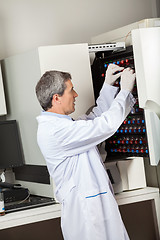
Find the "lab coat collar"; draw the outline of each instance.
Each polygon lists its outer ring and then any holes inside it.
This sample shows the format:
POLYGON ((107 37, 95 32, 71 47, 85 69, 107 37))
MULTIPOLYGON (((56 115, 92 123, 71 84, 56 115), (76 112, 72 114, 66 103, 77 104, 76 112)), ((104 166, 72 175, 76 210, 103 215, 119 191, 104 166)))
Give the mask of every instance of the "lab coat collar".
POLYGON ((67 115, 59 114, 51 112, 42 111, 41 114, 41 116, 53 116, 54 117, 55 116, 61 118, 66 118, 70 120, 72 120, 72 118, 71 117, 67 115))

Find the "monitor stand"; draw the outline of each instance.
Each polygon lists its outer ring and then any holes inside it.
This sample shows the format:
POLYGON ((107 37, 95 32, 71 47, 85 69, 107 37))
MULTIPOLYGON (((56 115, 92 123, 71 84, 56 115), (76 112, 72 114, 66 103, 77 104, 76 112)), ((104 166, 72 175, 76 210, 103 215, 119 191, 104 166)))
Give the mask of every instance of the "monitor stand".
POLYGON ((18 188, 22 186, 19 184, 15 184, 4 182, 0 182, 0 188, 18 188))

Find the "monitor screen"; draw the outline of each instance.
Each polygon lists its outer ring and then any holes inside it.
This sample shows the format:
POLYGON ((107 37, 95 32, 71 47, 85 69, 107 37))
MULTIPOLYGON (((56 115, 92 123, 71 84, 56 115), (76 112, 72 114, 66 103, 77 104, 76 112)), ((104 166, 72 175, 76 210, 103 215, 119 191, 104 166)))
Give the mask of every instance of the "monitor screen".
POLYGON ((24 158, 21 144, 19 134, 17 125, 16 120, 12 120, 8 121, 0 121, 0 169, 4 169, 9 168, 16 167, 24 165, 24 158))

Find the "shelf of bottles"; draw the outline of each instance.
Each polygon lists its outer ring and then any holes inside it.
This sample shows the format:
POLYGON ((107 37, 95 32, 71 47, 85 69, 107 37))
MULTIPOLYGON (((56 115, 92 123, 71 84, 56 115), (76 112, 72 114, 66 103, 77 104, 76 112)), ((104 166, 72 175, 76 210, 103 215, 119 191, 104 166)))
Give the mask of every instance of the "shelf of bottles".
MULTIPOLYGON (((139 108, 137 88, 136 83, 132 93, 136 100, 136 102, 130 113, 124 121, 120 127, 112 137, 106 140, 106 146, 107 156, 113 158, 138 156, 144 157, 148 157, 149 153, 148 152, 147 133, 146 132, 144 112, 143 109, 139 108)), ((116 64, 125 68, 130 67, 134 70, 134 61, 132 48, 130 46, 125 52, 121 53, 113 53, 110 55, 103 56, 103 55, 96 57, 96 59, 92 66, 93 85, 95 92, 95 98, 98 94, 95 88, 98 86, 99 91, 103 84, 105 77, 105 73, 110 63, 116 64), (96 79, 99 79, 99 85, 96 85, 98 83, 95 83, 96 79)), ((120 78, 113 84, 118 87, 119 87, 120 78)))

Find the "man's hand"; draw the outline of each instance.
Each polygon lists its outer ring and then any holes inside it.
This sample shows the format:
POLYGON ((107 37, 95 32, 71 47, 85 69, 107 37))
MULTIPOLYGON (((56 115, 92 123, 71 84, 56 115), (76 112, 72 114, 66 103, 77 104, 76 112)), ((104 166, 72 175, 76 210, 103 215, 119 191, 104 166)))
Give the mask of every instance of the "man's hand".
POLYGON ((126 68, 121 75, 121 79, 120 83, 121 89, 124 89, 130 91, 128 92, 132 92, 135 82, 135 78, 136 76, 133 70, 133 69, 130 68, 126 68))
POLYGON ((109 64, 107 71, 106 70, 105 82, 109 84, 109 85, 113 85, 116 80, 121 76, 122 72, 121 71, 125 68, 121 67, 117 66, 119 65, 113 64, 109 64))

